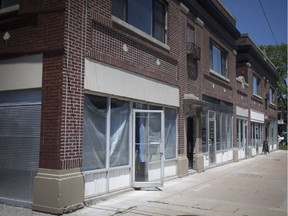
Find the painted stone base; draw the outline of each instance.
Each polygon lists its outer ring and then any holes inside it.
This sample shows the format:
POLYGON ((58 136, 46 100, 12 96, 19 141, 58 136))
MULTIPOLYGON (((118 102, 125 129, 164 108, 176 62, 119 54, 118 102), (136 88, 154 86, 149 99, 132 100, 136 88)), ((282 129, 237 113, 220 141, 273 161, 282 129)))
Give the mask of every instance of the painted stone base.
POLYGON ((233 158, 234 162, 238 162, 239 161, 238 148, 233 148, 233 158))
POLYGON ((252 148, 253 147, 249 146, 248 146, 247 150, 248 148, 247 157, 250 158, 252 157, 252 148))
POLYGON ((201 154, 195 154, 195 167, 196 165, 195 170, 198 172, 203 172, 204 170, 204 156, 201 154))
POLYGON ((50 213, 55 214, 59 214, 68 213, 84 207, 83 203, 84 199, 84 180, 82 175, 80 169, 62 170, 39 169, 39 171, 34 180, 33 202, 32 209, 38 211, 50 213))
POLYGON ((177 176, 179 177, 183 177, 188 176, 189 173, 188 172, 189 169, 188 164, 188 158, 184 156, 183 157, 179 157, 177 160, 177 176))

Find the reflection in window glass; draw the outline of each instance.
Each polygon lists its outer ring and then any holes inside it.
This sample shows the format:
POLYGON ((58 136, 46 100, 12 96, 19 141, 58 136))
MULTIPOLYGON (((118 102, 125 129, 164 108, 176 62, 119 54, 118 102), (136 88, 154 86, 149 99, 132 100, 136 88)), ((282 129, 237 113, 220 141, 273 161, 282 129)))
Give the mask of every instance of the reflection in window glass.
POLYGON ((216 148, 217 152, 219 150, 221 150, 221 135, 220 137, 221 129, 221 124, 220 120, 221 114, 222 113, 216 112, 216 148))
POLYGON ((253 76, 253 94, 256 95, 260 95, 260 79, 257 77, 253 76))
POLYGON ((153 37, 154 37, 160 41, 164 42, 166 41, 165 36, 165 14, 166 12, 165 5, 159 1, 153 1, 154 5, 153 16, 154 19, 153 24, 153 37))
POLYGON ((176 157, 176 123, 177 113, 175 109, 165 108, 165 158, 167 159, 171 159, 176 157))
POLYGON ((207 111, 203 111, 201 115, 201 122, 202 130, 201 128, 202 138, 202 152, 204 153, 208 152, 207 141, 207 111))
POLYGON ((219 48, 214 44, 211 41, 210 46, 210 68, 212 71, 217 73, 225 77, 227 77, 227 53, 223 50, 219 48))
POLYGON ((221 149, 223 150, 227 149, 228 135, 228 133, 227 135, 229 125, 228 122, 228 114, 224 113, 222 113, 222 145, 221 149))
POLYGON ((262 146, 263 138, 263 124, 259 123, 253 122, 251 124, 252 131, 251 135, 252 141, 252 146, 257 148, 262 146))
POLYGON ((112 0, 112 14, 120 19, 121 19, 151 36, 164 43, 166 43, 166 5, 163 1, 159 0, 112 0))
POLYGON ((269 101, 271 104, 275 104, 275 90, 271 88, 269 90, 269 101))
POLYGON ((101 169, 106 167, 106 132, 107 110, 107 99, 103 97, 95 96, 85 95, 84 102, 84 125, 83 146, 82 167, 84 170, 97 169, 101 169))
POLYGON ((110 136, 110 167, 121 166, 130 164, 129 163, 129 102, 119 100, 115 99, 111 99, 111 113, 110 136))
POLYGON ((209 145, 214 145, 215 146, 217 151, 230 150, 232 147, 232 114, 212 111, 208 111, 209 118, 208 120, 207 117, 207 111, 203 111, 201 116, 202 134, 202 152, 204 153, 208 151, 208 148, 207 143, 209 143, 209 145), (209 129, 207 133, 207 122, 209 120, 209 129))
POLYGON ((151 0, 136 0, 138 1, 132 0, 128 0, 128 11, 127 22, 132 25, 148 34, 152 35, 151 34, 152 28, 151 26, 152 22, 151 10, 152 12, 152 5, 151 0), (141 13, 139 10, 141 7, 141 13))

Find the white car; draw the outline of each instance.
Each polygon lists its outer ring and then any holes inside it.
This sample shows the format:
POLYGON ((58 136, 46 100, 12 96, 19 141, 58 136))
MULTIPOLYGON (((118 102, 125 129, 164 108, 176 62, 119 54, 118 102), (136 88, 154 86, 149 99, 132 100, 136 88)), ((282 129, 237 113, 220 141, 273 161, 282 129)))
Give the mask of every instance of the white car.
POLYGON ((287 143, 287 132, 284 132, 282 136, 278 135, 278 143, 284 146, 285 145, 286 147, 287 143))

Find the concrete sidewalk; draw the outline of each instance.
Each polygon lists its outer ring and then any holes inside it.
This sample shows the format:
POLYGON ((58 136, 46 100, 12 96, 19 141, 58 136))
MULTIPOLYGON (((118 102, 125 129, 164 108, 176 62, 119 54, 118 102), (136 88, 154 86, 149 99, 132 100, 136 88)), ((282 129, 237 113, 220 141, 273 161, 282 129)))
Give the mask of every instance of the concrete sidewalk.
MULTIPOLYGON (((92 216, 121 215, 130 216, 134 215, 159 216, 159 215, 168 216, 223 216, 227 215, 232 216, 236 215, 247 216, 287 216, 287 151, 277 151, 267 155, 262 155, 249 159, 213 168, 201 173, 166 181, 163 188, 148 188, 137 191, 133 190, 104 198, 103 196, 95 205, 87 206, 82 209, 66 215, 69 216, 92 216)), ((8 206, 0 204, 0 215, 3 216, 9 215, 24 216, 28 215, 43 216, 49 215, 22 208, 8 206)))

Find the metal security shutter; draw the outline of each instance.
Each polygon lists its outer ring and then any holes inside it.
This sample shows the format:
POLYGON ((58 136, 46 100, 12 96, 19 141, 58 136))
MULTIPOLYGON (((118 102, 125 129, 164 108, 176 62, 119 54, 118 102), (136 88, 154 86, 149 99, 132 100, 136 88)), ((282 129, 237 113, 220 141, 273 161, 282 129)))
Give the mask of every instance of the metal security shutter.
POLYGON ((39 165, 40 137, 41 103, 40 105, 41 89, 35 90, 14 91, 4 92, 0 92, 0 175, 0 201, 11 204, 26 206, 31 206, 32 200, 33 179, 37 173, 39 165))

